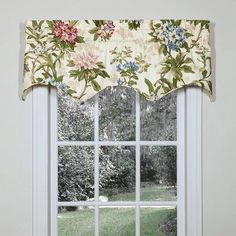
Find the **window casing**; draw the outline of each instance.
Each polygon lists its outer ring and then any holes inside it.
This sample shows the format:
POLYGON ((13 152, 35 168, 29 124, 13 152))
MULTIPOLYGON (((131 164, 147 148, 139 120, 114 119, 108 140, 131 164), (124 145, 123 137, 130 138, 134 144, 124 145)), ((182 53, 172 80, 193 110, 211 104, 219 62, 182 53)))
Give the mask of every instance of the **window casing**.
POLYGON ((139 95, 135 96, 137 101, 136 106, 136 141, 126 141, 115 142, 99 141, 98 116, 98 101, 95 102, 95 119, 94 140, 93 144, 95 149, 95 204, 90 202, 58 202, 57 195, 57 165, 58 145, 85 145, 89 143, 69 142, 57 141, 57 114, 56 110, 57 106, 56 91, 54 90, 49 91, 45 88, 35 88, 33 94, 33 117, 34 121, 33 130, 33 180, 33 236, 57 236, 57 218, 58 206, 95 205, 95 231, 97 236, 99 231, 99 220, 98 209, 100 205, 129 206, 131 205, 136 207, 136 235, 140 236, 140 206, 150 206, 177 205, 178 231, 178 236, 198 236, 202 235, 201 188, 201 90, 192 88, 186 91, 178 91, 177 102, 177 141, 140 141, 140 112, 139 95), (130 145, 131 143, 136 149, 136 201, 132 203, 119 201, 114 203, 110 202, 102 203, 98 201, 98 174, 99 158, 98 153, 100 145, 130 145), (177 145, 177 201, 153 201, 149 202, 145 201, 140 201, 140 146, 152 144, 160 146, 177 145), (50 127, 50 134, 47 132, 50 127))

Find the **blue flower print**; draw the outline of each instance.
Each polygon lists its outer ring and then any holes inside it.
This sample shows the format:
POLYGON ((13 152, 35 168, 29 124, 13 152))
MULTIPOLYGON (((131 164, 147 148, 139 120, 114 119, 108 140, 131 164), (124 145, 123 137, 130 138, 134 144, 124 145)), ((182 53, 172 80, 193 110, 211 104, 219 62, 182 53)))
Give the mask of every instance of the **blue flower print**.
POLYGON ((178 27, 173 24, 172 22, 167 22, 169 23, 165 23, 161 28, 162 32, 161 33, 161 38, 164 42, 170 51, 171 50, 176 51, 184 44, 185 40, 185 33, 183 28, 179 26, 178 27))
POLYGON ((137 70, 138 72, 139 67, 135 62, 129 61, 131 62, 126 62, 123 66, 124 68, 129 69, 132 71, 136 72, 137 70))
POLYGON ((121 86, 124 84, 124 79, 123 81, 120 77, 117 81, 117 83, 120 87, 121 86))
POLYGON ((60 89, 64 92, 66 92, 67 86, 66 87, 65 83, 59 83, 61 84, 57 87, 60 89))
POLYGON ((118 72, 122 71, 122 65, 120 64, 119 63, 116 67, 116 69, 118 72))
POLYGON ((124 64, 120 64, 116 65, 116 70, 119 72, 127 70, 131 70, 133 72, 137 72, 139 69, 139 67, 135 62, 129 61, 125 62, 124 64))

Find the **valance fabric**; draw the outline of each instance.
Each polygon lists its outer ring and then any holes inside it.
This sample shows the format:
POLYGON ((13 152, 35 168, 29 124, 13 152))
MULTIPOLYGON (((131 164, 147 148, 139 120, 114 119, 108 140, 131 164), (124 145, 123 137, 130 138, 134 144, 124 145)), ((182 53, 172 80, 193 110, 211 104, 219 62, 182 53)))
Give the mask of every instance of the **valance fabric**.
POLYGON ((209 40, 209 20, 168 20, 163 20, 41 20, 28 21, 26 25, 26 44, 24 60, 24 74, 23 99, 28 89, 33 86, 45 85, 54 86, 66 93, 82 101, 87 100, 109 86, 125 86, 133 88, 148 100, 156 100, 177 89, 189 86, 196 86, 201 87, 210 94, 212 94, 212 84, 210 79, 211 71, 211 60, 209 40))

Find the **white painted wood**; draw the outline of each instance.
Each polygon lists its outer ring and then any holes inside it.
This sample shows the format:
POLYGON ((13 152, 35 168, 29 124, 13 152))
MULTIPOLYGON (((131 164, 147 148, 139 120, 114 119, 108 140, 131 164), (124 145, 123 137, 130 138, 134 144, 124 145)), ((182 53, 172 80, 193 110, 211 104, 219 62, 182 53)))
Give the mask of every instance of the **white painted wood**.
POLYGON ((50 236, 57 236, 57 215, 58 209, 57 205, 58 197, 58 152, 57 139, 58 141, 57 134, 58 125, 57 118, 57 93, 56 89, 52 88, 50 91, 50 144, 50 232, 51 232, 50 236))
POLYGON ((180 236, 185 236, 186 234, 186 166, 185 139, 186 124, 185 101, 185 90, 180 90, 178 91, 177 102, 177 200, 178 204, 177 209, 177 235, 180 236))
MULTIPOLYGON (((110 202, 99 202, 98 205, 101 206, 121 206, 119 207, 126 206, 177 206, 177 202, 175 201, 140 201, 142 202, 134 201, 112 201, 110 202)), ((96 204, 96 202, 84 201, 79 201, 77 202, 58 202, 58 206, 95 206, 96 204)))
POLYGON ((140 183, 141 179, 140 168, 140 95, 136 92, 136 132, 136 145, 135 149, 136 153, 136 191, 136 236, 140 236, 140 196, 140 183))
POLYGON ((202 91, 197 88, 188 88, 186 95, 187 102, 186 111, 187 122, 186 123, 186 149, 187 171, 187 236, 202 236, 202 166, 201 143, 201 134, 202 128, 201 124, 202 98, 202 91))
POLYGON ((48 236, 49 217, 49 203, 48 199, 49 191, 48 192, 49 186, 48 166, 49 148, 49 121, 48 117, 49 113, 49 96, 47 87, 34 87, 33 90, 33 100, 32 104, 33 120, 33 167, 32 165, 33 175, 33 236, 48 236))
MULTIPOLYGON (((98 145, 101 146, 123 146, 121 145, 130 146, 134 146, 138 143, 135 141, 98 141, 98 145)), ((58 145, 63 146, 93 146, 95 145, 95 141, 58 141, 58 145)), ((145 146, 153 145, 160 146, 175 146, 177 145, 177 141, 139 141, 139 144, 145 146)))
POLYGON ((99 236, 99 144, 98 146, 99 138, 99 98, 97 95, 95 98, 95 109, 94 116, 95 114, 94 121, 94 135, 95 147, 94 145, 95 151, 95 162, 94 169, 95 189, 95 197, 94 195, 95 201, 95 236, 99 236))

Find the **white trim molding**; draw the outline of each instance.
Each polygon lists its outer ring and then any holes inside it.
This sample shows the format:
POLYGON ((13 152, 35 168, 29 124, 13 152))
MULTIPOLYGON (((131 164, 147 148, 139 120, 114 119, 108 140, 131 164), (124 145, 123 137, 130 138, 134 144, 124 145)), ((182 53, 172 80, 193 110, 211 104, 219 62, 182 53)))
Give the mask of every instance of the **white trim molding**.
POLYGON ((49 95, 48 88, 40 87, 34 87, 33 90, 33 100, 32 104, 33 120, 33 160, 32 164, 33 178, 33 197, 33 212, 32 214, 33 218, 33 236, 49 236, 49 198, 48 194, 49 184, 49 167, 48 163, 49 157, 49 95))
POLYGON ((50 236, 54 235, 58 235, 57 228, 57 218, 58 208, 57 204, 58 198, 58 177, 57 179, 58 173, 58 157, 57 159, 58 152, 57 139, 58 141, 57 134, 57 128, 58 130, 57 123, 57 93, 56 89, 51 89, 50 92, 50 138, 50 160, 48 161, 50 164, 50 188, 48 193, 50 200, 50 221, 49 219, 50 225, 50 236), (55 108, 55 112, 51 112, 52 108, 53 107, 55 108))
POLYGON ((186 101, 187 99, 186 108, 186 118, 187 116, 186 125, 186 157, 187 165, 186 178, 187 184, 186 188, 187 198, 186 205, 187 203, 187 236, 203 236, 202 221, 203 217, 202 216, 202 147, 201 143, 202 139, 202 91, 197 88, 189 88, 186 92, 186 101))
POLYGON ((186 234, 186 155, 185 151, 186 143, 185 145, 186 117, 186 107, 185 109, 186 101, 186 95, 184 90, 180 90, 178 93, 177 100, 177 199, 178 203, 177 214, 177 235, 180 236, 185 236, 186 234))

